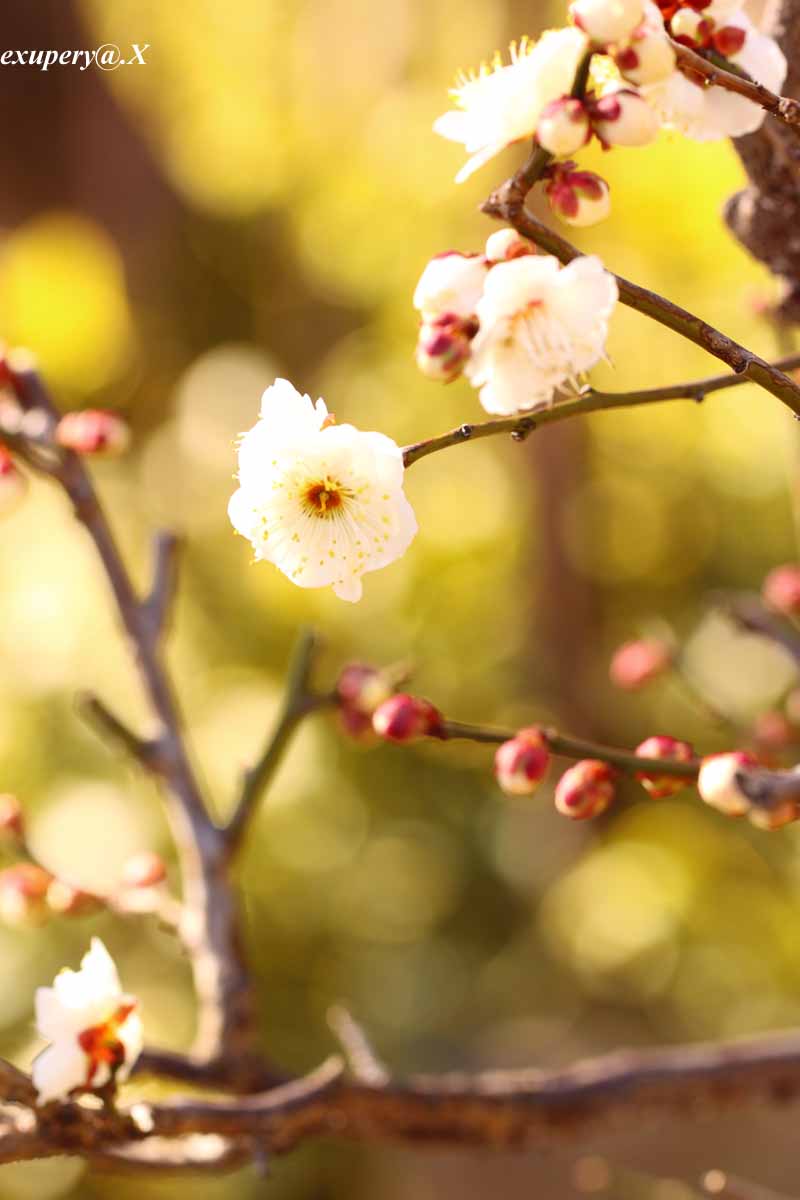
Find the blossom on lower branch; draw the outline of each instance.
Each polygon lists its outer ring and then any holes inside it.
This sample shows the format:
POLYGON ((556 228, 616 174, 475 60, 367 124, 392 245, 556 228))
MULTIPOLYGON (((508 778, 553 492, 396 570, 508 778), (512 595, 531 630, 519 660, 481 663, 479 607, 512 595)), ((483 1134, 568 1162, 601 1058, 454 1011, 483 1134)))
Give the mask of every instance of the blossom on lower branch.
POLYGON ((56 976, 53 986, 39 988, 36 993, 36 1022, 39 1033, 51 1043, 34 1059, 32 1077, 41 1104, 65 1099, 77 1088, 100 1088, 113 1080, 122 1081, 128 1076, 142 1049, 143 1034, 136 999, 123 993, 115 964, 101 941, 95 937, 77 972, 66 968, 56 976))
POLYGON ((595 256, 581 256, 563 268, 555 257, 535 255, 500 263, 490 269, 477 310, 480 327, 464 370, 472 385, 480 389, 480 402, 489 413, 505 415, 553 403, 556 391, 603 358, 609 319, 619 296, 615 279, 595 256))
POLYGON ((235 529, 252 543, 256 559, 273 563, 296 585, 309 588, 331 586, 338 597, 356 602, 362 595, 361 575, 393 562, 405 552, 417 531, 416 518, 403 492, 404 465, 401 450, 391 439, 379 433, 361 431, 348 424, 336 425, 321 399, 314 404, 285 380, 279 379, 264 393, 259 421, 239 442, 239 487, 229 503, 229 515, 235 529))

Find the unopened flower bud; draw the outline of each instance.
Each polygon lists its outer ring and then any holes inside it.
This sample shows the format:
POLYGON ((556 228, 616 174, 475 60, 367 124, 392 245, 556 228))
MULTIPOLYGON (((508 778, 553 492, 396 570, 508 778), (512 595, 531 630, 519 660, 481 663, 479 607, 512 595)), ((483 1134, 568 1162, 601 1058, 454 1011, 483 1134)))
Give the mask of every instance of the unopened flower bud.
POLYGON ((609 215, 611 207, 609 186, 601 177, 592 172, 575 170, 575 163, 556 164, 550 171, 550 176, 545 186, 545 190, 552 209, 563 222, 576 226, 587 226, 595 224, 609 215))
POLYGON ((608 93, 592 104, 591 109, 593 127, 604 147, 616 146, 637 147, 647 145, 655 139, 659 130, 659 122, 653 110, 637 92, 625 88, 608 93))
POLYGON ((391 696, 392 689, 385 673, 367 664, 352 663, 345 666, 339 675, 336 685, 336 693, 341 703, 370 716, 378 706, 391 696))
POLYGON ((595 43, 599 45, 614 43, 627 38, 641 22, 643 17, 643 0, 575 0, 569 10, 575 24, 595 43))
POLYGON ((161 856, 153 851, 141 851, 128 858, 123 865, 120 882, 123 888, 145 888, 157 886, 166 880, 166 866, 161 856))
POLYGON ((590 120, 585 104, 577 97, 563 96, 546 105, 541 114, 536 130, 536 138, 542 148, 557 157, 568 157, 574 154, 587 143, 591 134, 590 120))
POLYGON ((421 313, 424 321, 429 321, 443 314, 453 314, 464 319, 473 315, 482 293, 488 267, 481 255, 467 255, 454 251, 449 251, 435 257, 428 262, 417 284, 413 298, 413 304, 421 313))
POLYGON ((96 896, 59 879, 53 879, 47 889, 46 902, 50 910, 62 916, 83 916, 99 911, 103 906, 102 901, 96 896))
POLYGON ((554 799, 557 811, 563 815, 575 820, 589 819, 599 815, 606 810, 614 799, 616 772, 610 765, 602 761, 588 759, 577 762, 562 775, 556 787, 554 799))
POLYGON ((47 893, 53 877, 46 871, 38 866, 30 863, 19 863, 0 872, 0 919, 12 925, 23 925, 39 923, 48 916, 47 893))
POLYGON ((673 38, 678 41, 691 47, 704 47, 708 45, 713 24, 692 8, 685 7, 679 9, 671 19, 670 26, 673 38))
POLYGON ((0 839, 9 839, 17 841, 22 840, 24 833, 24 819, 21 807, 16 797, 10 794, 0 794, 0 839))
POLYGON ((748 819, 753 826, 764 831, 775 831, 782 828, 798 819, 798 809, 795 802, 787 799, 780 802, 771 808, 754 805, 748 812, 748 819))
POLYGON ((774 751, 781 751, 794 744, 798 741, 798 730, 784 713, 778 710, 771 710, 758 715, 754 722, 753 733, 755 740, 762 748, 774 751))
POLYGON ((377 736, 373 728, 371 715, 366 714, 352 707, 345 705, 339 705, 337 715, 340 726, 345 735, 355 741, 366 745, 377 742, 377 736))
POLYGON ((501 744, 496 751, 494 762, 494 769, 497 780, 502 790, 509 795, 519 796, 533 794, 538 787, 548 768, 550 757, 547 741, 541 730, 535 727, 529 727, 521 730, 512 738, 501 744))
POLYGON ((742 771, 759 765, 753 755, 745 751, 736 751, 712 755, 702 759, 697 786, 701 797, 707 804, 730 816, 741 816, 748 812, 751 807, 751 802, 739 785, 737 775, 742 771))
POLYGON ((56 426, 55 437, 58 444, 81 455, 112 456, 122 454, 128 447, 130 440, 130 430, 125 420, 116 413, 108 410, 83 410, 65 414, 56 426))
POLYGON ((623 690, 637 690, 669 669, 672 662, 672 652, 668 643, 657 639, 639 639, 622 644, 615 652, 610 663, 609 674, 613 684, 623 690))
POLYGON ((784 615, 791 616, 800 614, 800 566, 792 564, 786 564, 775 568, 767 575, 762 585, 762 598, 765 605, 772 610, 784 615))
POLYGON ((745 44, 747 35, 745 29, 732 25, 715 29, 711 36, 711 43, 718 53, 725 57, 729 57, 740 52, 745 44))
POLYGON ((0 444, 0 516, 14 511, 25 496, 28 488, 27 479, 18 469, 13 459, 5 447, 0 444))
POLYGON ((470 356, 471 342, 478 330, 478 321, 475 317, 462 318, 450 312, 422 324, 419 332, 415 358, 418 367, 426 377, 442 382, 451 382, 459 376, 470 356))
POLYGON ((372 718, 373 729, 381 738, 399 743, 406 743, 428 736, 441 736, 442 726, 442 716, 434 706, 426 700, 403 693, 397 693, 382 703, 375 711, 372 718))
POLYGON ((511 228, 505 228, 496 231, 488 237, 485 247, 485 258, 490 265, 512 260, 519 257, 534 254, 538 251, 534 244, 511 228))
POLYGON ((667 78, 675 69, 676 55, 668 37, 662 32, 644 28, 641 33, 634 34, 630 44, 616 53, 614 60, 624 79, 638 86, 659 82, 667 78))
MULTIPOLYGON (((677 740, 669 736, 656 735, 650 737, 637 746, 635 752, 637 756, 677 762, 690 762, 693 757, 693 748, 689 743, 677 740)), ((636 777, 648 793, 655 799, 665 798, 673 795, 687 786, 690 778, 671 775, 661 775, 654 772, 638 772, 636 777)))

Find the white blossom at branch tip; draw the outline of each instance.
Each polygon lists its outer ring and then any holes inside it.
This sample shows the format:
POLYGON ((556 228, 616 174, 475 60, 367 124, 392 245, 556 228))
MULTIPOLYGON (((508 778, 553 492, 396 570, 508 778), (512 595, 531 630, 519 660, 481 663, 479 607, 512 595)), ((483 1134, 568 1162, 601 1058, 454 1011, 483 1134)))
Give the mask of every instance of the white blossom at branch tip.
POLYGON ((349 424, 335 425, 322 399, 314 404, 285 380, 278 379, 264 394, 259 422, 241 438, 239 446, 239 488, 231 499, 228 512, 234 528, 252 543, 256 559, 272 563, 298 586, 310 588, 332 586, 336 595, 351 602, 361 599, 363 574, 388 565, 403 554, 418 531, 415 516, 403 492, 403 453, 393 440, 377 432, 363 432, 349 424))
POLYGON ((535 43, 525 39, 511 46, 511 62, 504 65, 498 54, 490 66, 483 65, 477 75, 462 76, 451 94, 457 107, 439 117, 432 128, 442 136, 463 144, 471 157, 456 177, 456 182, 462 182, 510 143, 533 136, 545 105, 571 90, 578 66, 588 47, 587 37, 575 27, 546 31, 535 43))
POLYGON ((530 255, 495 265, 490 271, 477 312, 480 324, 465 371, 473 386, 480 389, 479 398, 487 412, 504 416, 553 403, 556 391, 573 382, 604 356, 609 320, 617 300, 617 282, 596 256, 581 256, 563 268, 555 257, 530 255))
MULTIPOLYGON (((699 86, 677 70, 661 81, 642 87, 641 91, 665 128, 678 131, 694 140, 702 142, 742 136, 758 130, 767 115, 762 107, 744 97, 717 86, 699 86)), ((756 82, 773 92, 780 93, 787 74, 787 61, 776 41, 756 28, 739 3, 732 3, 728 0, 714 0, 713 4, 702 12, 702 17, 713 22, 718 27, 734 27, 745 31, 744 43, 739 51, 728 56, 730 63, 740 67, 756 82)))
POLYGON ((75 1088, 99 1088, 112 1080, 125 1081, 142 1049, 143 1029, 134 998, 123 993, 115 964, 101 941, 94 937, 78 971, 64 969, 56 977, 52 987, 39 987, 35 993, 36 1029, 50 1043, 32 1063, 32 1078, 40 1104, 66 1099, 75 1088))

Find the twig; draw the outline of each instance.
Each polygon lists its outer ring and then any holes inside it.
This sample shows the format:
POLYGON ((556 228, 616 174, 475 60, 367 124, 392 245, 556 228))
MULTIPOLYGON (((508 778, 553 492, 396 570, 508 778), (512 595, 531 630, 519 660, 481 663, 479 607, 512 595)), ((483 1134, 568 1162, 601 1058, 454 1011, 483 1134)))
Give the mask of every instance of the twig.
POLYGON ((173 531, 164 531, 156 535, 154 542, 154 557, 153 580, 150 592, 142 604, 143 614, 150 626, 150 636, 156 641, 163 636, 169 621, 177 585, 178 559, 180 548, 180 540, 173 531))
POLYGON ((731 620, 743 630, 766 637, 780 646, 789 653, 800 667, 800 632, 776 614, 769 612, 758 599, 750 597, 736 597, 721 600, 719 607, 731 620))
MULTIPOLYGON (((732 388, 751 381, 740 374, 726 374, 674 385, 625 393, 605 392, 589 389, 574 398, 556 402, 552 407, 527 414, 521 414, 480 423, 464 424, 446 433, 406 446, 403 451, 404 461, 406 467, 431 454, 448 447, 491 436, 509 433, 516 441, 522 441, 537 428, 581 415, 674 400, 702 401, 708 394, 732 388)), ((792 354, 776 361, 772 366, 782 371, 800 367, 800 354, 792 354)))
POLYGON ((362 1082, 378 1086, 388 1083, 390 1078, 389 1071, 375 1053, 365 1032, 347 1009, 340 1005, 335 1005, 328 1010, 327 1017, 328 1025, 341 1045, 349 1069, 353 1077, 362 1082))
POLYGON ((36 1091, 29 1077, 23 1072, 4 1059, 0 1059, 0 1101, 29 1105, 35 1102, 36 1096, 36 1091))
POLYGON ((288 671, 283 704, 276 723, 257 761, 245 774, 238 802, 225 831, 230 855, 234 855, 240 847, 253 820, 259 801, 280 763, 295 730, 305 716, 320 704, 310 691, 309 679, 317 643, 313 631, 304 629, 299 635, 288 671))
MULTIPOLYGON (((800 386, 777 368, 734 341, 698 317, 663 297, 616 275, 620 301, 688 339, 731 367, 735 373, 758 384, 781 400, 796 416, 800 417, 800 386)), ((524 210, 525 186, 521 187, 516 176, 504 184, 481 206, 484 212, 508 223, 518 232, 565 264, 580 256, 578 249, 524 210)))
POLYGON ((153 771, 157 770, 159 742, 144 740, 131 731, 99 698, 90 693, 81 693, 76 698, 76 706, 82 717, 96 727, 103 738, 123 748, 127 754, 146 768, 153 771))
POLYGON ((739 95, 758 105, 790 126, 795 127, 800 126, 800 103, 795 99, 777 95, 745 74, 728 70, 712 62, 687 46, 672 39, 672 47, 675 52, 678 66, 682 71, 701 76, 709 84, 739 95))

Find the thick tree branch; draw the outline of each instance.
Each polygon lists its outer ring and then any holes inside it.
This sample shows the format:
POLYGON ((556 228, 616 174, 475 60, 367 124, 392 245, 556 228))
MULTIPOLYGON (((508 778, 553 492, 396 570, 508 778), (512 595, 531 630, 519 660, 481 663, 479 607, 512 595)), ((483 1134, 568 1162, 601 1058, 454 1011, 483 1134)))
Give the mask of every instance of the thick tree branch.
MULTIPOLYGON (((735 373, 758 384, 782 401, 796 416, 800 417, 800 386, 777 368, 726 336, 700 318, 661 296, 616 275, 620 301, 688 339, 731 367, 735 373)), ((521 234, 565 264, 581 254, 574 246, 532 216, 524 207, 525 187, 521 188, 515 176, 503 185, 483 205, 484 212, 508 223, 521 234)))
MULTIPOLYGON (((751 381, 741 374, 727 374, 670 386, 623 393, 605 392, 588 389, 577 396, 559 401, 549 408, 479 423, 464 424, 446 433, 406 446, 403 451, 404 461, 406 467, 427 456, 442 449, 491 436, 510 434, 515 441, 522 441, 538 427, 581 415, 674 400, 688 400, 700 402, 711 393, 732 388, 751 381)), ((779 360, 772 365, 783 372, 800 366, 800 354, 794 354, 779 360)))

